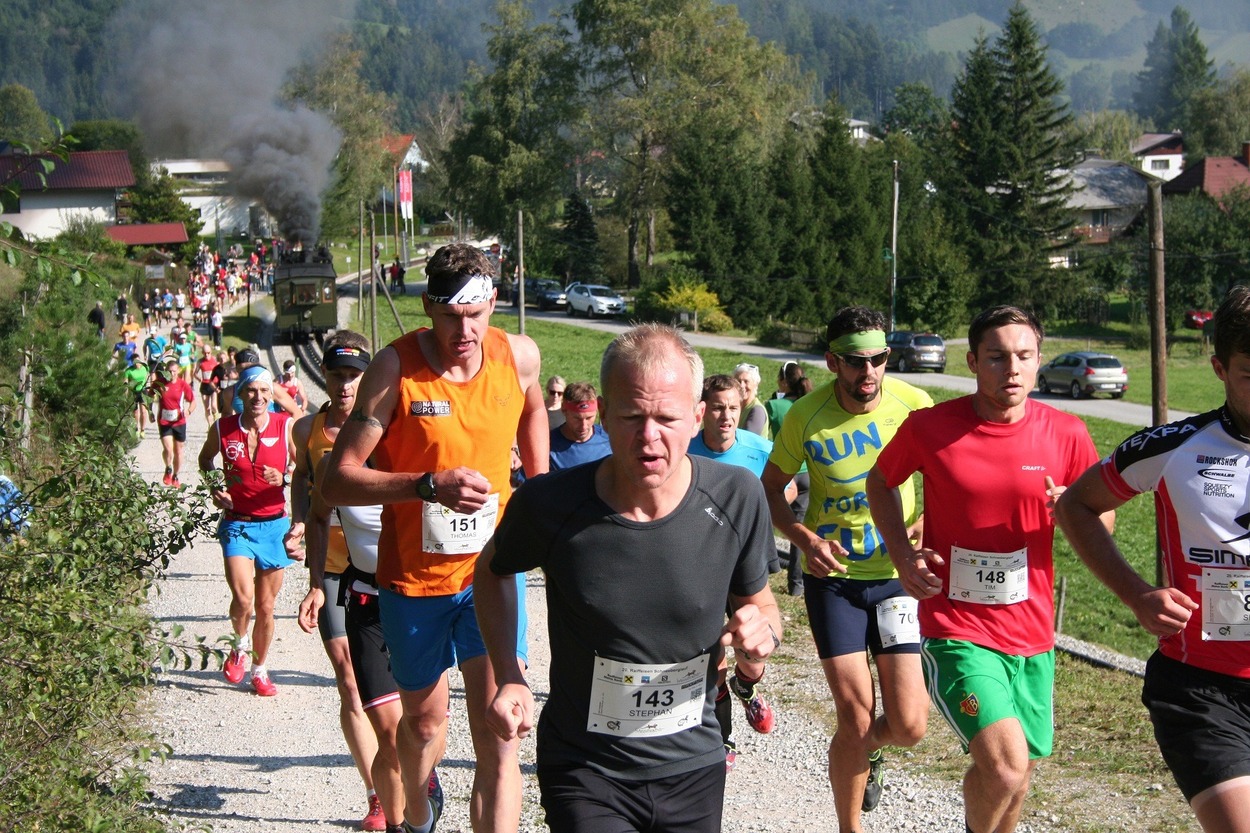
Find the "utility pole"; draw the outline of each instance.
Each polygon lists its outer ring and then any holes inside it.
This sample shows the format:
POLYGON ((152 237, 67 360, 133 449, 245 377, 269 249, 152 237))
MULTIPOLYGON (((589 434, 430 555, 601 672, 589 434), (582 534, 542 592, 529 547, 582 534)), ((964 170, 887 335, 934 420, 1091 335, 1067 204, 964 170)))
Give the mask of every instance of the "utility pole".
POLYGON ((890 306, 889 331, 894 332, 896 324, 896 298, 897 264, 898 213, 899 193, 899 163, 896 158, 893 162, 893 184, 892 189, 893 193, 892 208, 892 232, 890 254, 891 267, 890 290, 890 306))
POLYGON ((523 211, 518 208, 517 215, 517 264, 515 289, 518 300, 518 310, 519 332, 524 336, 526 319, 525 311, 524 274, 524 252, 523 221, 523 211))
POLYGON ((362 198, 359 202, 359 222, 357 271, 357 320, 358 324, 363 321, 363 283, 364 261, 363 256, 364 234, 364 207, 362 198))
POLYGON ((378 337, 376 303, 376 291, 378 268, 376 233, 376 218, 371 209, 370 214, 370 250, 371 254, 370 279, 370 306, 371 332, 371 342, 375 347, 378 343, 378 337))
MULTIPOLYGON (((1152 423, 1157 426, 1166 424, 1168 420, 1166 361, 1167 356, 1166 345, 1164 237, 1161 182, 1153 181, 1148 184, 1147 205, 1150 244, 1149 271, 1149 296, 1151 339, 1152 391, 1152 423)), ((1156 528, 1156 560, 1155 583, 1160 586, 1163 582, 1163 557, 1159 533, 1156 528)))

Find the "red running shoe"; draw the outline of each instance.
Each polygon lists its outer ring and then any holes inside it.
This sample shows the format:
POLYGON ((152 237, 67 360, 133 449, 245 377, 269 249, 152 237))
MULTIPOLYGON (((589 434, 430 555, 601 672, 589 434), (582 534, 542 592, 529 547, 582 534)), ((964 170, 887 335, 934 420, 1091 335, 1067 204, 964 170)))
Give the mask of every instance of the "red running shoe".
POLYGON ((360 829, 366 831, 385 831, 387 828, 387 824, 378 795, 374 794, 369 797, 369 808, 367 814, 360 823, 360 829))
POLYGON ((758 692, 756 684, 746 685, 736 674, 729 677, 728 686, 733 693, 742 701, 748 722, 756 732, 764 734, 770 733, 773 729, 775 724, 775 716, 771 707, 758 692))
POLYGON ((243 680, 245 673, 245 652, 236 649, 231 651, 222 668, 222 673, 226 680, 232 684, 238 684, 243 680))
POLYGON ((276 685, 271 681, 267 674, 263 676, 258 676, 253 674, 251 678, 251 683, 253 690, 258 696, 265 697, 275 696, 277 693, 276 685))
POLYGON ((163 485, 168 486, 172 486, 172 470, 166 468, 162 481, 163 485))

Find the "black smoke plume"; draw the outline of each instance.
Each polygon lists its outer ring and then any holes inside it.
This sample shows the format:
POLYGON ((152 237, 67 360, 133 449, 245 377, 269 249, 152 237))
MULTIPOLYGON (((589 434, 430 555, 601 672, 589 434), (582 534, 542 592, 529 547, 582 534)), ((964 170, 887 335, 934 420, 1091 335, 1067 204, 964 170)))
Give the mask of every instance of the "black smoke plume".
POLYGON ((135 0, 121 9, 110 27, 121 52, 118 92, 145 134, 151 154, 168 157, 213 157, 225 159, 231 167, 230 183, 236 195, 260 202, 276 220, 284 237, 310 244, 318 239, 322 193, 327 185, 342 136, 326 116, 282 101, 281 88, 292 68, 313 59, 334 30, 352 19, 354 0, 135 0))

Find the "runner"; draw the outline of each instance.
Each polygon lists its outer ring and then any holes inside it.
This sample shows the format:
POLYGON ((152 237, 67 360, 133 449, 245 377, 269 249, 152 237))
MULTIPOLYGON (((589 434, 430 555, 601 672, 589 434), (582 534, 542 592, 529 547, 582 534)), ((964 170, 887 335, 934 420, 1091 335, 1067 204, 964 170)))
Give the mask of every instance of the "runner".
POLYGON ((552 680, 538 730, 537 771, 547 826, 553 831, 720 831, 726 773, 724 750, 714 711, 716 665, 727 645, 753 662, 763 662, 780 643, 781 623, 768 583, 767 560, 774 543, 760 482, 747 471, 686 454, 704 408, 699 401, 702 361, 676 329, 648 323, 618 336, 606 350, 601 371, 603 417, 615 453, 599 462, 527 480, 476 569, 480 621, 500 687, 489 708, 488 723, 505 742, 526 737, 534 723, 534 698, 511 652, 518 636, 518 576, 540 567, 546 578, 552 680), (729 598, 735 613, 726 625, 723 610, 729 598))
POLYGON ((213 355, 211 345, 205 344, 202 348, 202 355, 195 367, 196 375, 199 381, 199 391, 207 422, 210 426, 220 416, 217 404, 216 369, 219 362, 213 355))
POLYGON ((1079 418, 1028 398, 1040 367, 1043 330, 1033 314, 1003 305, 978 314, 970 326, 967 362, 977 381, 976 393, 912 413, 880 454, 866 481, 868 506, 903 586, 919 603, 923 666, 931 698, 973 760, 964 778, 965 825, 971 833, 1009 833, 1016 828, 1036 763, 1051 753, 1053 736, 1054 617, 1051 507, 1065 486, 1098 459, 1087 430, 1079 418), (914 544, 905 522, 905 506, 897 490, 916 470, 922 473, 926 505, 923 545, 914 544))
MULTIPOLYGON (((329 454, 340 428, 352 413, 358 383, 370 360, 367 340, 356 332, 338 331, 326 344, 321 365, 329 401, 320 412, 297 420, 292 431, 297 454, 292 482, 292 537, 299 537, 306 524, 310 532, 307 561, 310 588, 301 607, 300 625, 312 633, 306 623, 314 622, 333 670, 340 700, 339 721, 346 743, 366 789, 368 811, 360 827, 365 830, 385 830, 388 815, 377 793, 372 772, 378 752, 379 736, 367 716, 354 672, 343 602, 353 591, 342 584, 349 566, 349 549, 339 517, 321 500, 313 517, 309 517, 315 481, 312 476, 321 460, 329 454)), ((380 507, 349 507, 344 513, 364 536, 360 540, 376 562, 376 531, 369 542, 368 530, 376 523, 380 531, 380 507)), ((389 814, 389 821, 402 821, 402 787, 386 798, 388 806, 397 800, 399 815, 389 814)), ((387 695, 397 714, 400 710, 398 697, 392 681, 387 695)), ((391 677, 386 665, 385 678, 391 677)))
POLYGON ((562 423, 549 432, 551 471, 567 468, 600 459, 612 452, 604 428, 596 422, 598 414, 597 394, 593 385, 584 382, 570 384, 564 390, 561 408, 564 418, 562 423))
POLYGON ((285 568, 292 563, 286 540, 291 521, 286 513, 284 487, 289 484, 296 454, 288 414, 270 412, 268 407, 273 383, 272 373, 261 367, 251 367, 240 374, 238 386, 245 408, 238 414, 220 419, 211 426, 199 456, 199 469, 206 474, 215 470, 215 458, 222 456, 224 480, 216 481, 205 476, 215 505, 224 511, 218 529, 231 596, 230 617, 233 630, 232 650, 221 671, 232 685, 243 681, 248 650, 252 655, 251 689, 262 698, 276 695, 278 690, 268 674, 266 663, 274 629, 274 603, 283 581, 285 568), (250 637, 247 630, 255 614, 250 637))
MULTIPOLYGON (((433 326, 400 337, 375 357, 361 384, 356 411, 336 439, 331 470, 322 486, 326 500, 337 505, 385 504, 378 568, 382 622, 403 704, 405 729, 400 736, 406 798, 406 824, 423 833, 437 820, 426 794, 429 777, 444 748, 449 695, 444 671, 457 662, 465 678, 466 702, 476 757, 471 816, 476 830, 515 831, 519 822, 521 781, 515 742, 501 741, 484 725, 485 709, 496 689, 474 614, 473 566, 511 495, 509 463, 513 439, 517 438, 525 470, 531 477, 548 471, 548 433, 539 380, 539 354, 532 340, 488 326, 496 301, 489 262, 480 250, 468 244, 451 244, 438 249, 427 263, 427 289, 422 301, 433 326)), ((520 627, 513 661, 525 662, 524 627, 520 627)))
POLYGON ((1250 288, 1234 285, 1215 314, 1212 368, 1226 390, 1223 407, 1167 426, 1147 428, 1126 439, 1102 463, 1086 472, 1060 499, 1055 513, 1068 539, 1092 572, 1132 610, 1144 628, 1159 639, 1159 648, 1147 663, 1142 694, 1163 758, 1205 832, 1242 833, 1250 831, 1250 619, 1250 537, 1245 506, 1250 477, 1250 288), (1154 492, 1159 539, 1164 549, 1164 586, 1158 587, 1143 579, 1128 563, 1098 517, 1144 492, 1154 492))
MULTIPOLYGON (((803 591, 813 637, 837 715, 837 727, 828 749, 828 775, 841 833, 858 833, 862 814, 877 808, 884 787, 883 746, 913 747, 926 732, 928 707, 920 661, 915 599, 908 596, 874 530, 862 485, 866 474, 908 413, 933 404, 927 393, 885 374, 885 319, 881 312, 855 305, 837 311, 827 324, 825 363, 835 378, 787 407, 763 479, 774 524, 801 552, 803 591), (783 489, 806 466, 812 490, 804 519, 797 518, 783 489), (879 716, 869 655, 877 667, 883 711, 879 716)), ((910 477, 900 488, 909 535, 918 533, 920 521, 910 477)))
POLYGON ((167 486, 180 487, 180 474, 186 437, 187 416, 193 412, 195 407, 195 395, 191 388, 179 374, 176 360, 171 358, 165 361, 156 372, 150 375, 149 392, 158 410, 157 417, 158 432, 162 446, 162 456, 165 468, 162 483, 167 486))

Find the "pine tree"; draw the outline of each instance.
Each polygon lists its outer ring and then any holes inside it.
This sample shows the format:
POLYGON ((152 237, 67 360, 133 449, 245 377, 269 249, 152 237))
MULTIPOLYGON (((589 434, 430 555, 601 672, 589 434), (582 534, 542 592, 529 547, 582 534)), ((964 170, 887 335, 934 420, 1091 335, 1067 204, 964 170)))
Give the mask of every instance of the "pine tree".
POLYGON ((1214 63, 1208 56, 1197 27, 1184 7, 1178 6, 1172 10, 1170 28, 1160 21, 1152 40, 1148 43, 1144 69, 1137 77, 1138 88, 1133 97, 1137 112, 1159 130, 1187 130, 1190 126, 1190 103, 1197 94, 1214 86, 1216 77, 1214 63))
POLYGON ((566 282, 603 283, 604 275, 598 232, 591 207, 579 191, 570 194, 565 206, 560 241, 563 253, 561 258, 566 282))
POLYGON ((968 242, 972 260, 983 272, 976 304, 1007 303, 1035 306, 1051 304, 1067 290, 1062 284, 1070 276, 1050 267, 1049 257, 1055 249, 1065 246, 1074 219, 1065 204, 1071 188, 1063 171, 1077 160, 1077 145, 1068 108, 1058 101, 1064 86, 1048 66, 1037 28, 1019 1, 1011 9, 1004 30, 991 49, 982 40, 972 54, 953 94, 954 136, 951 176, 952 191, 971 235, 968 242))

